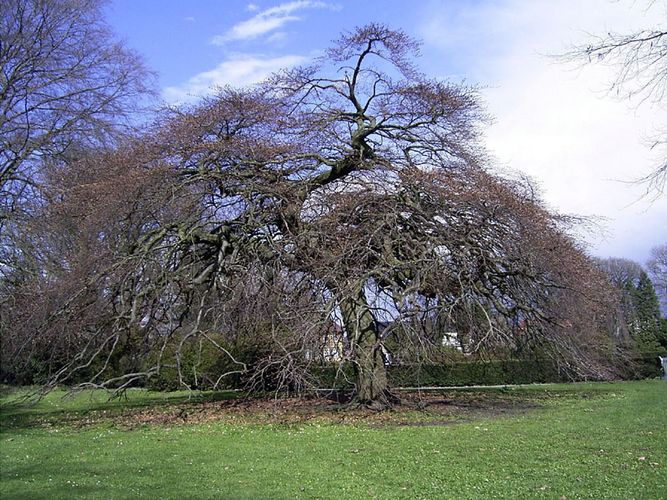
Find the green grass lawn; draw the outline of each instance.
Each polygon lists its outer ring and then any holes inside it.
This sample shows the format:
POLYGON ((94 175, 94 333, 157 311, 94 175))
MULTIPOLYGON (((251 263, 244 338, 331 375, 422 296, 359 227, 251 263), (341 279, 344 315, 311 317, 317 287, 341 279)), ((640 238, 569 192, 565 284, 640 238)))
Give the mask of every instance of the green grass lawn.
POLYGON ((191 412, 203 401, 228 398, 229 394, 208 394, 189 402, 186 393, 158 394, 132 390, 128 399, 105 404, 99 392, 62 401, 61 394, 52 394, 32 407, 18 401, 18 394, 5 391, 1 399, 0 498, 339 498, 623 498, 667 498, 667 382, 653 380, 604 384, 548 385, 481 391, 449 391, 445 396, 455 403, 446 415, 428 411, 389 412, 382 416, 336 414, 334 419, 322 412, 309 419, 289 417, 289 411, 278 418, 271 411, 238 411, 193 423, 172 418, 148 423, 132 415, 191 412), (483 411, 456 412, 481 401, 518 404, 522 411, 499 412, 483 411))

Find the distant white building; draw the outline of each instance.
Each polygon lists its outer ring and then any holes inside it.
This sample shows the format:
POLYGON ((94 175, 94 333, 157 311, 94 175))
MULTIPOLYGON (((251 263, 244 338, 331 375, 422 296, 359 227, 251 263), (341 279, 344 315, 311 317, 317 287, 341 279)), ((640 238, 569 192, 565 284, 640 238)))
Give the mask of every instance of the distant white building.
POLYGON ((443 334, 442 342, 442 346, 445 347, 454 348, 462 352, 464 352, 460 341, 458 338, 458 332, 447 332, 443 334))

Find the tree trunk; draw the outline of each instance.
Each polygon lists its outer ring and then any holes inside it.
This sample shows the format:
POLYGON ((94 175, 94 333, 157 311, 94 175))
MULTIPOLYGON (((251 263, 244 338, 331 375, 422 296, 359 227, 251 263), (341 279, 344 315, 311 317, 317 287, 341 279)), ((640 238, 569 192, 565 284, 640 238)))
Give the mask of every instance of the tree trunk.
POLYGON ((346 331, 349 337, 352 359, 354 365, 356 393, 353 404, 379 410, 389 407, 394 400, 388 389, 387 372, 384 360, 379 334, 377 330, 375 320, 368 306, 363 290, 361 288, 355 296, 345 299, 341 304, 342 317, 346 331))

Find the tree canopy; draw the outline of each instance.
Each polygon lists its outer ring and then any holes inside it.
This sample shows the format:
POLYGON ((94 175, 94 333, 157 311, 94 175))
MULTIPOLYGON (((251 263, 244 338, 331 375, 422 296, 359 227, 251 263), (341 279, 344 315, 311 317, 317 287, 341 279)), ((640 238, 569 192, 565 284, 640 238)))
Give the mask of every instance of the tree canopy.
POLYGON ((655 287, 647 272, 643 269, 641 265, 629 259, 610 258, 598 260, 598 265, 608 277, 620 295, 620 308, 619 313, 622 318, 617 326, 620 336, 627 331, 639 352, 656 353, 667 347, 665 331, 665 324, 661 319, 659 300, 655 287))
POLYGON ((77 145, 98 146, 114 138, 137 107, 139 97, 150 94, 149 74, 138 56, 118 42, 102 19, 102 2, 98 0, 6 0, 0 15, 0 197, 0 224, 4 224, 20 203, 36 195, 31 187, 40 182, 39 162, 56 160, 77 145))
POLYGON ((608 305, 615 297, 605 278, 567 233, 571 220, 544 209, 528 182, 494 175, 480 141, 480 125, 486 120, 475 88, 425 77, 413 64, 419 45, 404 33, 373 23, 342 35, 315 65, 282 71, 252 89, 224 88, 195 106, 163 112, 151 131, 111 151, 90 151, 68 166, 54 166, 45 172, 52 198, 31 230, 38 234, 43 271, 14 294, 15 303, 8 320, 19 327, 10 333, 2 355, 15 368, 41 362, 51 383, 75 380, 102 387, 125 387, 154 377, 171 365, 181 374, 188 345, 208 343, 228 358, 219 376, 242 373, 252 387, 270 376, 276 386, 298 390, 316 384, 312 369, 331 348, 355 370, 356 403, 382 409, 393 401, 385 371, 390 359, 412 362, 441 350, 444 333, 455 331, 468 352, 535 350, 561 360, 563 368, 586 377, 608 378, 614 374, 609 360, 614 348, 608 305), (250 364, 230 347, 251 338, 257 353, 250 364))

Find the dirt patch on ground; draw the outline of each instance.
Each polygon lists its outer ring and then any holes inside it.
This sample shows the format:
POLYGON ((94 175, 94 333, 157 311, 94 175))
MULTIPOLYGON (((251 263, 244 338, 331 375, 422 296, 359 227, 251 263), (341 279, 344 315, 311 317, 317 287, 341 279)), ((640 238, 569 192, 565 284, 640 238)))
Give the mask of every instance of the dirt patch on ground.
POLYGON ((332 396, 275 398, 242 398, 220 401, 187 402, 176 405, 127 410, 113 413, 102 411, 91 412, 84 417, 68 419, 68 423, 77 427, 84 427, 108 421, 121 428, 134 428, 146 425, 160 425, 167 426, 205 423, 219 421, 242 424, 253 424, 296 425, 309 422, 366 425, 376 428, 398 426, 443 426, 466 422, 476 418, 514 416, 541 407, 535 401, 495 394, 470 393, 450 394, 426 393, 401 393, 401 403, 381 412, 347 408, 341 399, 332 396))

